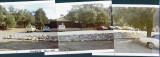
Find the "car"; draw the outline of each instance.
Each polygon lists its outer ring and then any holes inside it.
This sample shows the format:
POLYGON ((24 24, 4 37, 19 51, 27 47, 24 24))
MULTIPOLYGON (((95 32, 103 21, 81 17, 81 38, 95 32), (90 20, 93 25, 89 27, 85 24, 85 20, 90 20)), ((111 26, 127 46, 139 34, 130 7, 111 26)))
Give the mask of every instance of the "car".
POLYGON ((65 25, 59 25, 58 27, 58 31, 64 32, 65 30, 66 32, 65 25))
POLYGON ((118 26, 115 26, 114 29, 119 30, 123 29, 122 28, 118 26))
POLYGON ((155 35, 151 36, 153 37, 141 38, 139 40, 140 42, 145 45, 149 48, 151 49, 155 47, 159 48, 159 34, 155 35))
POLYGON ((95 28, 98 30, 108 30, 109 28, 104 26, 100 26, 100 27, 95 28))
POLYGON ((122 30, 130 30, 130 28, 126 26, 124 26, 123 25, 122 30))
POLYGON ((35 32, 36 30, 35 26, 27 26, 26 29, 27 32, 35 32))
POLYGON ((46 26, 45 27, 44 26, 42 30, 44 31, 42 32, 50 32, 50 28, 46 26))
POLYGON ((109 30, 112 30, 116 28, 113 26, 108 26, 109 30))

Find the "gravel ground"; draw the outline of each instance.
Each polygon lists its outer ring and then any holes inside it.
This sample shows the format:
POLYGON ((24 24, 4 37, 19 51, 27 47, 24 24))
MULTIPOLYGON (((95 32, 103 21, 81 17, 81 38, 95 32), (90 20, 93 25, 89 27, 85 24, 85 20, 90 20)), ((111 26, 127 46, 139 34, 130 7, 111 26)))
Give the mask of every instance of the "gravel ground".
POLYGON ((150 49, 142 44, 140 42, 138 39, 114 39, 114 44, 115 42, 114 46, 116 54, 117 53, 159 53, 159 49, 158 48, 150 49))
POLYGON ((0 39, 0 51, 4 51, 19 50, 23 50, 38 49, 57 49, 57 48, 61 51, 69 51, 84 50, 89 50, 104 49, 114 49, 114 41, 92 41, 78 42, 57 42, 59 43, 55 42, 51 42, 37 41, 26 41, 16 40, 0 39))
POLYGON ((114 49, 114 41, 86 41, 82 42, 60 42, 58 43, 59 47, 59 50, 62 51, 76 51, 79 50, 77 51, 82 50, 90 50, 103 49, 114 49))
POLYGON ((37 49, 57 49, 58 47, 58 43, 56 42, 49 42, 35 41, 27 41, 15 40, 1 39, 0 40, 0 51, 4 51, 15 50, 24 50, 37 49))

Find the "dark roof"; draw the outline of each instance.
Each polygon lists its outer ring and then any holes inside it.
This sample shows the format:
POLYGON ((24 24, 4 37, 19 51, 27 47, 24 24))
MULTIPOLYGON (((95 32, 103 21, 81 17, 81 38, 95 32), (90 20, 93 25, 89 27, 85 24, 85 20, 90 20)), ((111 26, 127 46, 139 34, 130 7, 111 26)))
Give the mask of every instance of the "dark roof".
POLYGON ((55 21, 71 21, 69 20, 68 20, 62 17, 55 19, 55 21))

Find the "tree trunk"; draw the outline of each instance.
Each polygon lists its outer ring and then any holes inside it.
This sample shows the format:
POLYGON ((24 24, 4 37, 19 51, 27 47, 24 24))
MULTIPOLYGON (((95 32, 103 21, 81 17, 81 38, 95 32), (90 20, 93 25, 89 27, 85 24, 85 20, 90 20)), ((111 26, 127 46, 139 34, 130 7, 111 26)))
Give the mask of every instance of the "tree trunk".
POLYGON ((26 26, 25 23, 23 24, 25 29, 26 26))
POLYGON ((147 37, 151 37, 151 33, 152 33, 153 26, 148 26, 147 29, 147 37))
POLYGON ((6 22, 6 28, 8 28, 8 24, 6 22))
POLYGON ((82 24, 82 27, 85 28, 86 28, 86 24, 82 24))

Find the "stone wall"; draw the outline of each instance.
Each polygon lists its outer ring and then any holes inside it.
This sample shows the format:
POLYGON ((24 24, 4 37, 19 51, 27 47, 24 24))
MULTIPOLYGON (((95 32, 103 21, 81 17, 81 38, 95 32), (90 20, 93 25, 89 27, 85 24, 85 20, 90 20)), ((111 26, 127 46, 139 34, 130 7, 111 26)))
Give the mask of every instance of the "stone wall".
POLYGON ((102 40, 113 40, 114 38, 113 33, 97 33, 93 34, 85 34, 71 35, 53 35, 55 36, 51 35, 47 35, 45 36, 43 35, 39 36, 31 35, 21 36, 13 35, 9 35, 3 38, 4 39, 10 39, 25 40, 40 41, 87 41, 102 40))
POLYGON ((87 34, 73 35, 66 35, 58 36, 58 41, 88 41, 101 40, 113 40, 114 38, 114 37, 113 33, 102 33, 98 34, 94 33, 96 34, 87 34))
POLYGON ((58 41, 58 37, 57 36, 49 35, 28 35, 24 36, 14 35, 10 35, 6 36, 2 39, 9 39, 22 40, 26 40, 39 41, 58 41))
MULTIPOLYGON (((131 31, 127 31, 123 32, 117 31, 119 32, 106 33, 108 32, 103 33, 99 33, 85 34, 73 34, 69 35, 71 34, 65 35, 44 35, 46 36, 42 35, 37 36, 33 35, 20 36, 16 35, 9 35, 3 38, 6 39, 13 39, 22 40, 26 40, 41 41, 89 41, 104 40, 114 40, 114 38, 139 38, 146 37, 147 33, 148 32, 137 31, 139 32, 131 31)), ((157 33, 152 33, 152 35, 156 34, 157 33)))
POLYGON ((147 33, 145 32, 115 32, 114 34, 114 38, 139 38, 146 37, 147 33))

